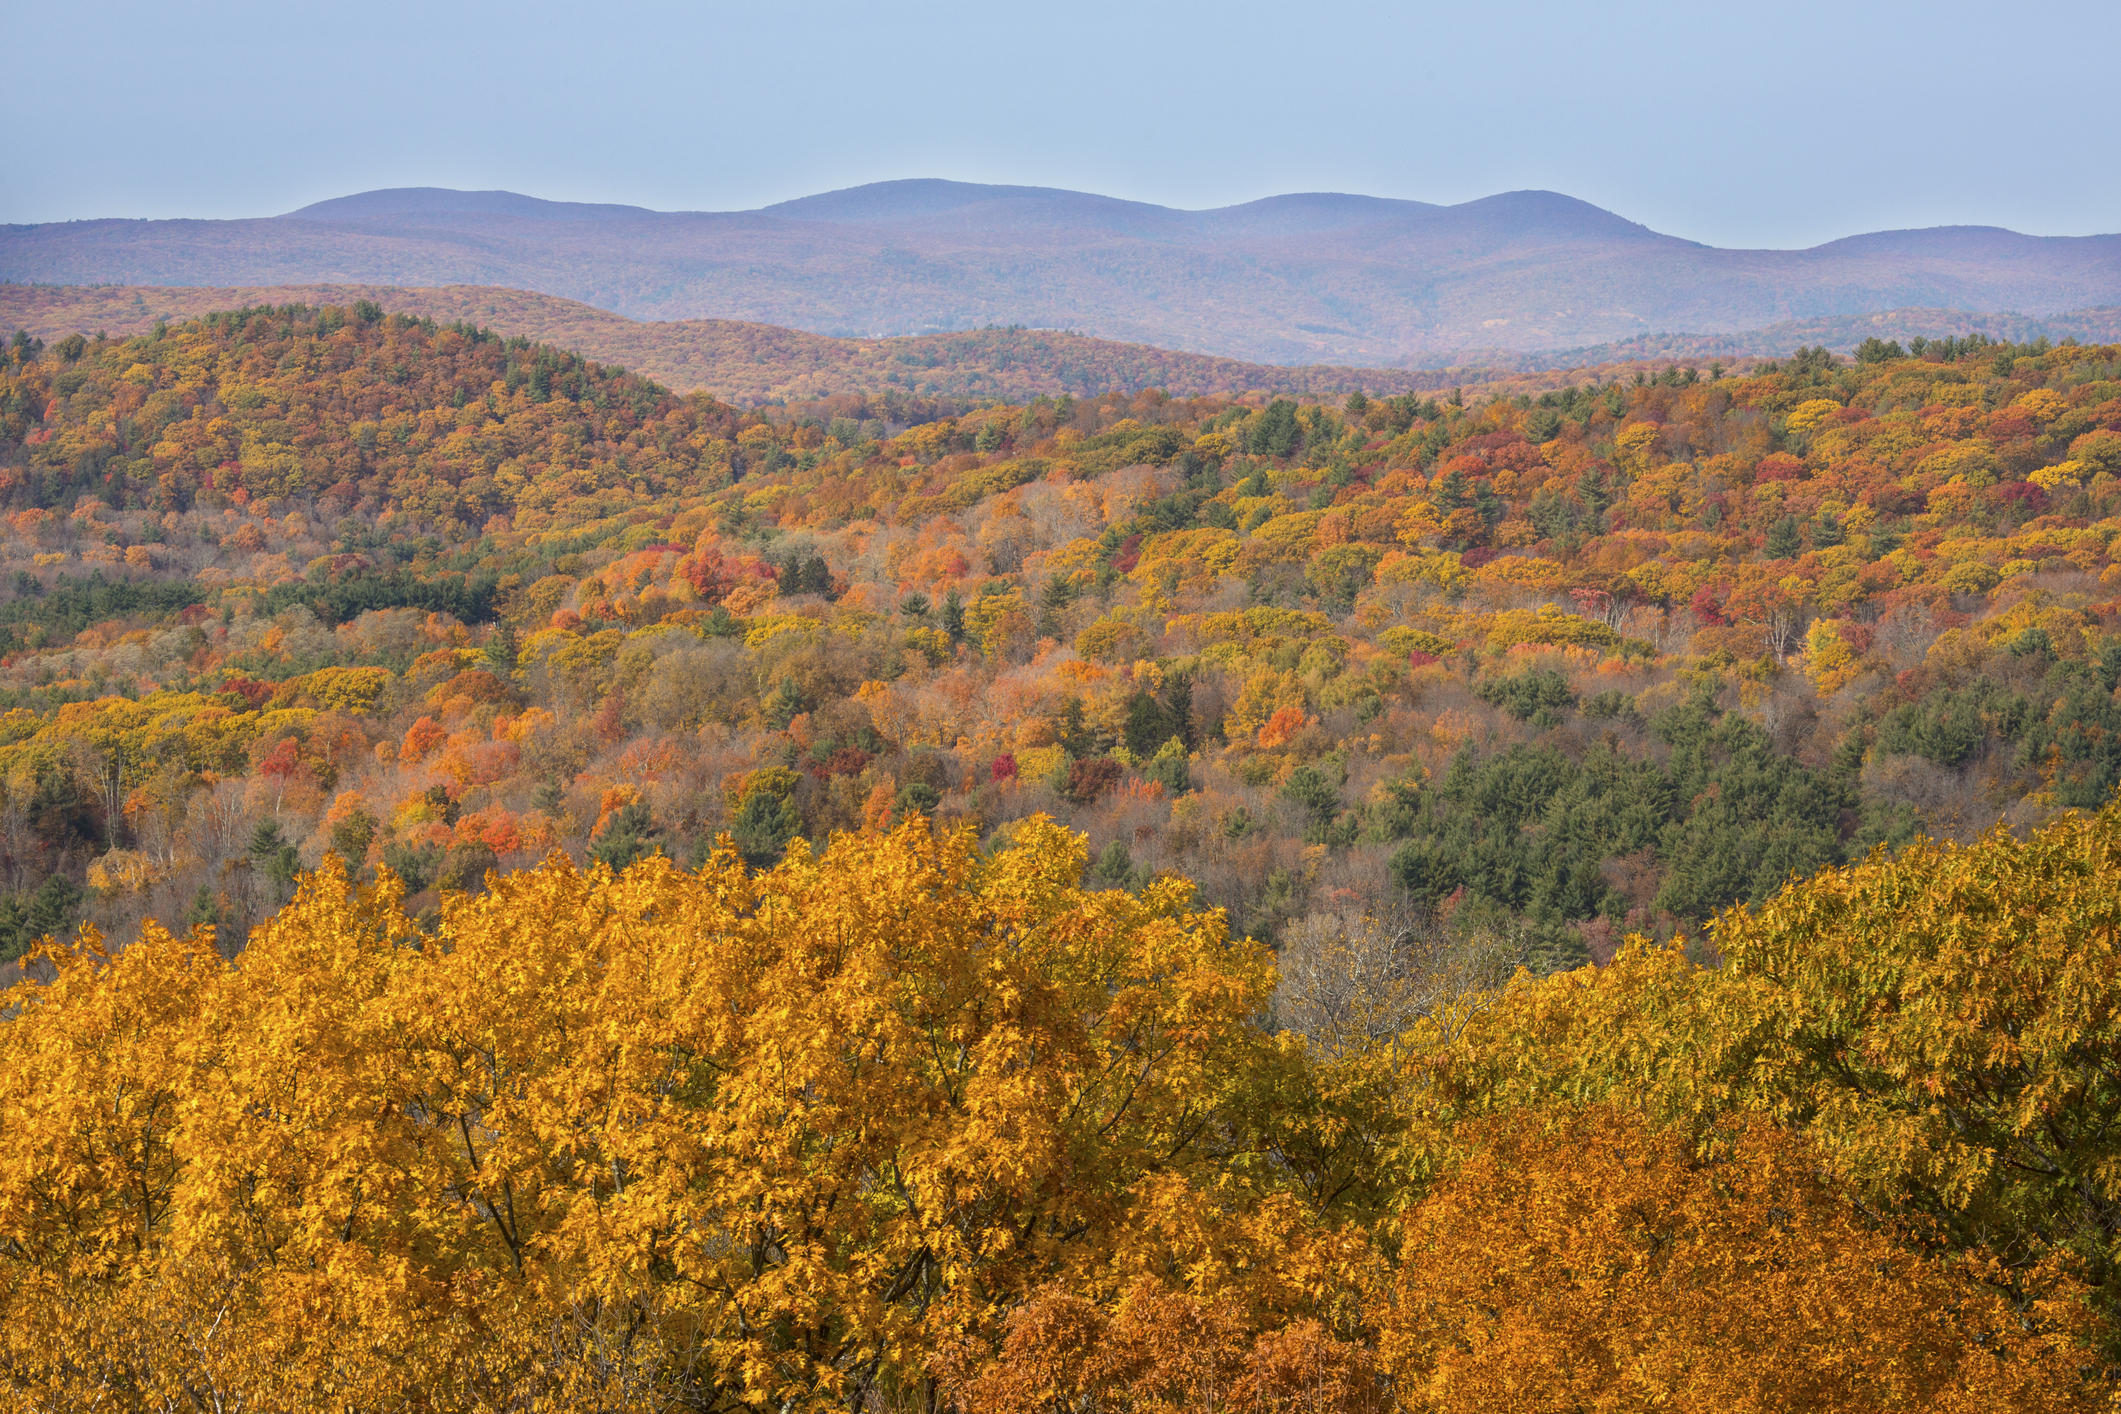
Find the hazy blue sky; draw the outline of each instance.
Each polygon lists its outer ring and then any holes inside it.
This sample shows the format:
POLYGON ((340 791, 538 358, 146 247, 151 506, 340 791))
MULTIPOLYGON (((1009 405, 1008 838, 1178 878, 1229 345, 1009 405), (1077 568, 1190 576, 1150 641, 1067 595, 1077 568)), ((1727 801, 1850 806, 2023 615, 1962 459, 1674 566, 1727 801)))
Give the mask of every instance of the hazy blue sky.
POLYGON ((1664 4, 1080 3, 1069 5, 544 3, 154 4, 43 0, 10 7, 7 158, 0 160, 0 220, 256 216, 374 187, 436 185, 675 209, 731 210, 875 180, 919 176, 1068 187, 1195 209, 1292 191, 1339 190, 1448 203, 1521 187, 1562 190, 1664 231, 1717 245, 1793 247, 1881 228, 1977 222, 2045 235, 2121 232, 2121 135, 2112 104, 2121 2, 1664 4))

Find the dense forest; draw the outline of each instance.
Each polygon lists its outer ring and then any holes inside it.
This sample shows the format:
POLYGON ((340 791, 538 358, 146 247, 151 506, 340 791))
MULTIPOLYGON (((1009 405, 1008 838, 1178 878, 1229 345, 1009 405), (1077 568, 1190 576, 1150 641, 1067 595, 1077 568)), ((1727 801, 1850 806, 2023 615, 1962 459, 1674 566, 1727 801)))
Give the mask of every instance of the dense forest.
POLYGON ((0 1068, 28 1147, 0 1180, 7 1299, 64 1307, 70 1344, 7 1347, 15 1380, 202 1380, 361 1407, 788 1407, 788 1400, 1000 1407, 1485 1408, 1545 1369, 1557 1410, 1608 1401, 1720 1410, 1757 1381, 1820 1381, 1850 1408, 2082 1408, 2111 1343, 2116 1223, 2112 812, 2121 773, 2121 347, 1872 339, 1845 361, 1815 346, 1752 371, 1654 365, 1525 396, 1172 397, 1162 390, 980 402, 854 394, 746 410, 535 342, 355 305, 244 308, 122 339, 15 339, 0 384, 0 947, 10 959, 84 921, 105 937, 28 962, 0 1068), (264 1312, 299 1300, 315 1319, 267 1339, 264 1312), (1556 1292, 1592 1281, 1603 1326, 1556 1292), (111 1345, 158 1301, 172 1320, 111 1345))
POLYGON ((120 342, 17 343, 1 395, 5 496, 0 849, 23 943, 64 914, 120 931, 145 916, 217 920, 231 938, 285 898, 293 869, 336 851, 357 871, 388 861, 413 889, 413 907, 559 847, 620 863, 647 851, 700 859, 725 829, 760 863, 804 839, 918 813, 992 837, 1039 813, 1086 831, 1112 885, 1181 872, 1242 931, 1275 941, 1298 919, 1391 899, 1509 919, 1548 966, 1602 956, 1630 929, 1664 937, 1867 847, 2103 804, 2120 777, 2108 540, 2121 441, 2112 350, 1968 343, 1873 348, 1848 367, 1813 349, 1749 380, 1686 369, 1487 404, 1353 395, 1342 405, 1135 395, 991 405, 948 417, 919 401, 852 398, 748 412, 472 326, 437 327, 363 306, 242 311, 120 342))

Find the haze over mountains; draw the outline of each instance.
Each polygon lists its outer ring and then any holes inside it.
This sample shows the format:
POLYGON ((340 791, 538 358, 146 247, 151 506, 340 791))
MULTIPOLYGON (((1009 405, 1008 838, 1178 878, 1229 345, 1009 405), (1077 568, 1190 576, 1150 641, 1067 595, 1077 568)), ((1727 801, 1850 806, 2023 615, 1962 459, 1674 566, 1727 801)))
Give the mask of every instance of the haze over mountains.
POLYGON ((723 320, 634 321, 574 300, 493 286, 410 287, 377 285, 213 286, 68 286, 0 284, 0 332, 19 329, 50 344, 76 331, 123 338, 218 311, 265 305, 349 306, 360 300, 443 323, 465 322, 548 343, 633 370, 681 393, 701 390, 738 405, 821 398, 837 394, 1026 401, 1042 394, 1096 395, 1112 388, 1158 387, 1175 396, 1242 393, 1337 397, 1358 389, 1373 395, 1477 389, 1515 394, 1601 377, 1626 376, 1638 362, 1730 367, 1816 343, 1846 354, 1867 337, 1894 340, 1980 335, 2005 342, 2121 342, 2121 306, 2041 319, 1918 308, 1778 324, 1730 335, 1664 335, 1587 348, 1494 356, 1477 364, 1432 368, 1257 363, 1047 330, 992 328, 875 340, 830 337, 754 322, 723 320))
POLYGON ((1294 194, 1198 213, 1056 189, 913 180, 878 183, 738 213, 661 213, 637 207, 550 202, 513 193, 408 188, 335 198, 280 217, 232 221, 103 220, 0 228, 0 277, 23 283, 253 286, 304 284, 501 285, 572 299, 636 319, 737 319, 832 335, 872 336, 1024 324, 1263 362, 1430 366, 1478 351, 1529 351, 1594 345, 1673 331, 1713 335, 1912 306, 2041 315, 2121 303, 2121 235, 2034 237, 1983 226, 1862 234, 1804 251, 1722 250, 1667 236, 1560 193, 1512 192, 1454 206, 1336 194, 1294 194))

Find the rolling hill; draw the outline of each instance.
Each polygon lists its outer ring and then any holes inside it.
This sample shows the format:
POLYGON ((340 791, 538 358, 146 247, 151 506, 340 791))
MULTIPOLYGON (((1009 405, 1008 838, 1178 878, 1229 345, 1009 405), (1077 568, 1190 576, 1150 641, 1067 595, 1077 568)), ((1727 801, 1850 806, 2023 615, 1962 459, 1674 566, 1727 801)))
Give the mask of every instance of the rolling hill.
POLYGON ((1711 335, 1903 307, 2018 311, 2033 317, 2121 301, 2121 236, 2033 237, 1987 227, 1863 234, 1805 251, 1724 251, 1658 233, 1584 202, 1553 192, 1511 192, 1453 206, 1337 194, 1294 194, 1198 213, 1056 189, 901 180, 812 196, 745 213, 661 213, 633 207, 549 202, 513 193, 407 189, 336 198, 278 217, 231 221, 102 220, 0 228, 0 277, 22 282, 176 285, 497 285, 539 291, 640 320, 730 319, 840 336, 916 334, 1018 324, 1261 362, 1415 367, 1466 361, 1467 351, 1578 348, 1682 329, 1711 335))
MULTIPOLYGON (((639 322, 576 301, 487 285, 419 288, 367 285, 241 287, 45 286, 0 285, 0 335, 19 328, 48 341, 76 331, 124 336, 146 332, 162 320, 182 320, 225 309, 280 304, 347 305, 367 299, 389 310, 451 323, 463 321, 579 351, 600 362, 624 366, 679 392, 706 390, 737 404, 812 399, 841 393, 914 395, 969 400, 1159 387, 1180 396, 1251 391, 1292 395, 1337 396, 1357 389, 1384 394, 1448 389, 1455 371, 1265 365, 1047 330, 990 329, 887 339, 838 338, 750 322, 719 320, 639 322)), ((1455 370, 1458 383, 1477 384, 1514 370, 1455 370)))
POLYGON ((2045 320, 1919 308, 1787 323, 1726 335, 1647 335, 1623 343, 1538 354, 1488 350, 1473 362, 1430 369, 1266 365, 1045 330, 991 329, 886 339, 844 339, 747 322, 716 320, 638 322, 573 300, 486 285, 427 288, 357 285, 202 287, 0 285, 0 336, 19 328, 48 342, 77 331, 122 337, 147 332, 159 322, 254 305, 348 305, 360 300, 447 323, 464 321, 581 351, 594 360, 629 368, 679 392, 708 391, 739 405, 815 399, 838 394, 919 396, 959 401, 1161 387, 1177 396, 1248 392, 1293 395, 1440 393, 1455 387, 1510 393, 1536 392, 1590 375, 1624 375, 1640 364, 1723 362, 1735 370, 1816 343, 1845 354, 1864 338, 1963 337, 1976 333, 2004 342, 2075 338, 2088 344, 2121 340, 2121 307, 2084 311, 2045 320))

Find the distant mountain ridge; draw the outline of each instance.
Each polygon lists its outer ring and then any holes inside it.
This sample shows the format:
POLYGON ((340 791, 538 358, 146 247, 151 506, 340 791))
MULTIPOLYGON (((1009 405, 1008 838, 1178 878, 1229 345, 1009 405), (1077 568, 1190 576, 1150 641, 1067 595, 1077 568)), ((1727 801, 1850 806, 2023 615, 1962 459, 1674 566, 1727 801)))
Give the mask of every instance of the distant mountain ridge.
POLYGON ((625 205, 555 202, 514 193, 406 187, 331 199, 279 217, 237 221, 90 221, 0 228, 0 279, 71 284, 500 286, 537 291, 641 320, 735 319, 830 335, 877 336, 1025 325, 1264 363, 1422 367, 1461 360, 1472 351, 1515 353, 1594 346, 1684 330, 1704 336, 1902 308, 2017 312, 2030 318, 2121 302, 2121 235, 2034 237, 1986 226, 1864 233, 1802 251, 1723 250, 1668 236, 1560 192, 1514 191, 1451 206, 1337 193, 1297 193, 1201 212, 1064 190, 912 178, 826 192, 747 212, 659 212, 625 205))
POLYGON ((471 212, 552 221, 637 220, 658 214, 645 207, 552 201, 505 191, 466 192, 442 188, 403 188, 379 190, 313 203, 281 218, 329 222, 357 221, 434 211, 471 212))

